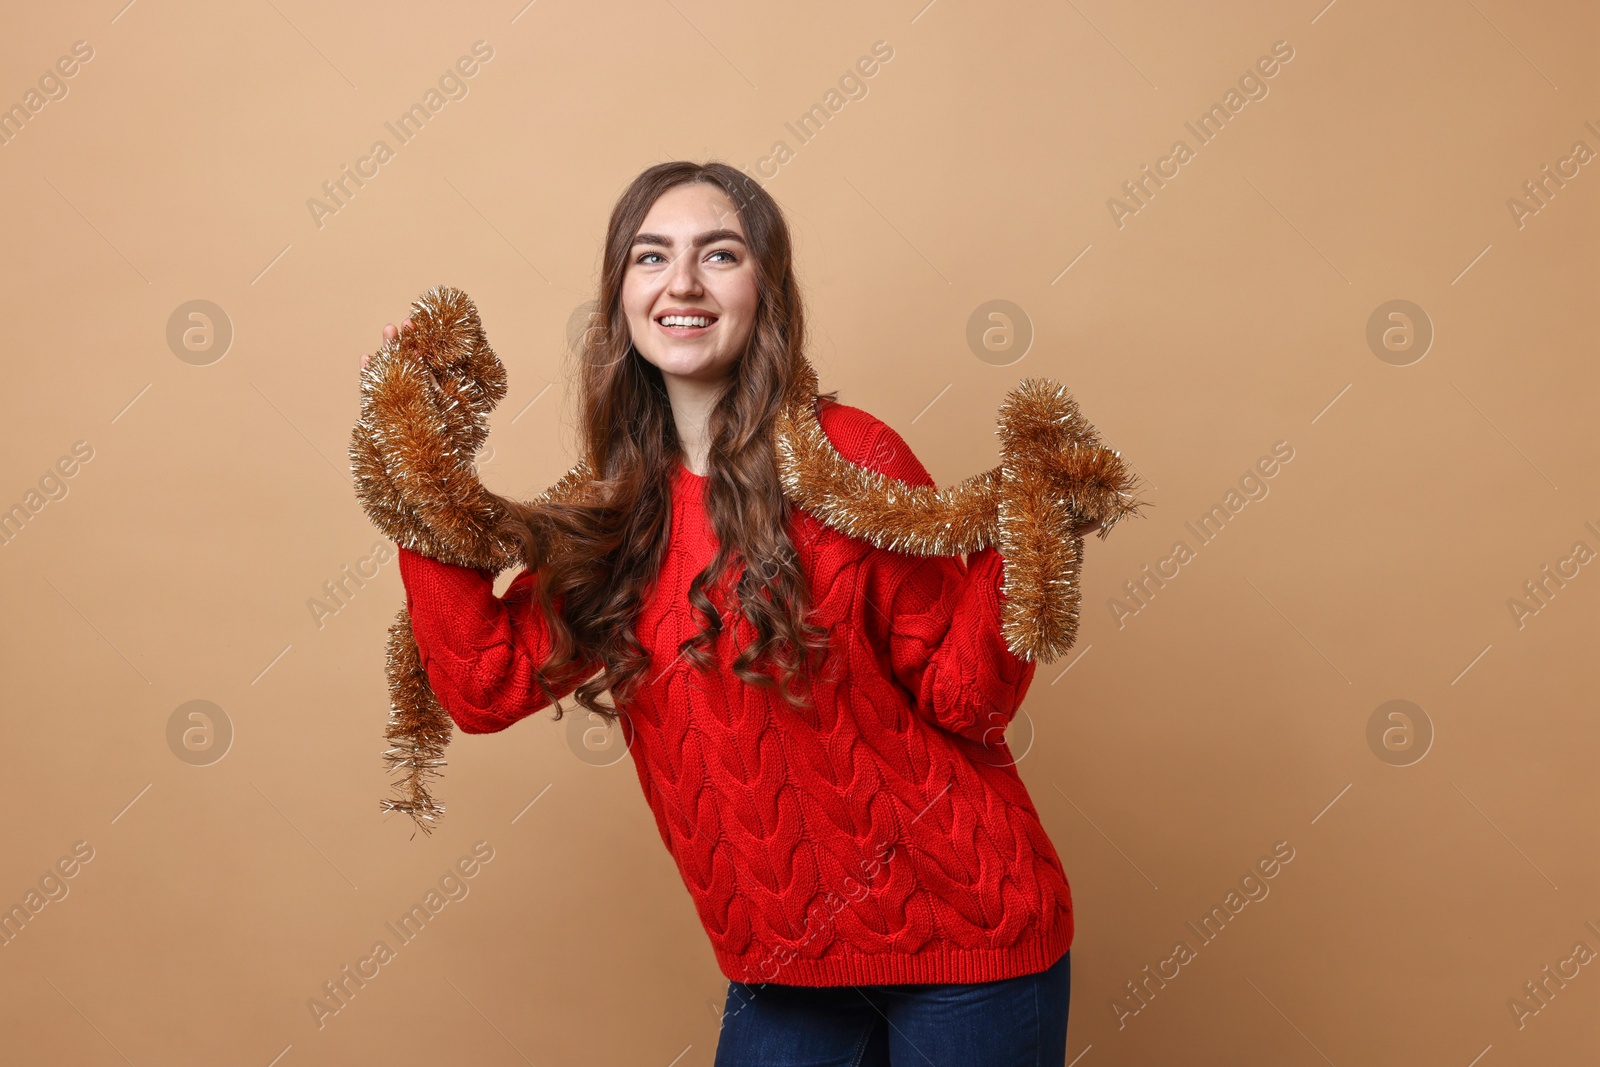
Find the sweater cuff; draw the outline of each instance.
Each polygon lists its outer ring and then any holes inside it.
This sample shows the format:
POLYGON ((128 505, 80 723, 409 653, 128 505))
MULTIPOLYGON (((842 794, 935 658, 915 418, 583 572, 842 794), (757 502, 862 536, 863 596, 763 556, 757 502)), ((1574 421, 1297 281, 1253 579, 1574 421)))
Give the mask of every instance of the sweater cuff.
POLYGON ((1005 606, 1008 600, 1004 592, 1005 560, 996 547, 991 545, 968 555, 967 563, 970 580, 980 583, 986 604, 985 618, 992 620, 994 633, 1002 654, 996 665, 1005 681, 1015 683, 1033 663, 1013 653, 1005 637, 1003 623, 1005 606))
POLYGON ((402 574, 408 563, 413 572, 425 570, 441 570, 447 573, 453 572, 459 576, 475 575, 492 583, 496 576, 494 571, 484 568, 473 568, 436 559, 395 542, 398 556, 402 564, 402 574))
POLYGON ((413 629, 421 646, 437 640, 453 645, 477 647, 482 630, 490 629, 496 614, 492 572, 441 561, 397 544, 400 572, 413 629), (463 625, 461 620, 482 620, 481 625, 463 625), (436 625, 436 620, 451 620, 450 625, 436 625))

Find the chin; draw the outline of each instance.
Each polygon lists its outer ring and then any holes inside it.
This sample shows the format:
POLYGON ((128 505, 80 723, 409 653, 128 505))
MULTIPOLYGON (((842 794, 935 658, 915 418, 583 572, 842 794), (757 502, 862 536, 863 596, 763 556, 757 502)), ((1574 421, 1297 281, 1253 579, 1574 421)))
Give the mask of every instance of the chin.
POLYGON ((707 357, 702 353, 680 353, 669 352, 661 354, 661 358, 652 361, 662 373, 679 377, 713 379, 724 377, 731 369, 733 361, 707 357))
POLYGON ((715 380, 726 377, 731 368, 731 364, 697 361, 677 364, 668 364, 664 372, 680 377, 692 379, 715 380))

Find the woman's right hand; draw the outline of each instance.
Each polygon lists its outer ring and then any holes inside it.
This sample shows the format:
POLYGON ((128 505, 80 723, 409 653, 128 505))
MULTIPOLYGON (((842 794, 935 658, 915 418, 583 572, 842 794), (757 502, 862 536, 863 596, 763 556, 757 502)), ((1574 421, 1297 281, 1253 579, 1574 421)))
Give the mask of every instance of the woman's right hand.
MULTIPOLYGON (((392 340, 400 334, 393 323, 387 323, 383 330, 383 335, 386 340, 392 340)), ((360 367, 364 370, 370 358, 369 354, 364 353, 361 357, 360 367)), ((410 329, 414 324, 409 317, 404 320, 400 329, 410 329)))

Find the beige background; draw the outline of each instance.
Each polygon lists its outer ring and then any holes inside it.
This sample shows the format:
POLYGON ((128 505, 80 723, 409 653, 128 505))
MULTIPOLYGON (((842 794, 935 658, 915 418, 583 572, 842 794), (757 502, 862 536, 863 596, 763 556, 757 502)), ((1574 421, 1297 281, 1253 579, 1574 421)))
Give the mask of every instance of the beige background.
POLYGON ((6 693, 0 905, 20 903, 81 840, 94 855, 0 952, 0 1060, 22 1064, 712 1064, 725 983, 623 753, 596 751, 543 714, 499 735, 456 738, 439 792, 450 813, 431 839, 382 812, 383 634, 403 595, 392 559, 319 625, 310 603, 380 541, 354 500, 345 457, 360 355, 431 284, 471 293, 511 377, 481 469, 494 488, 532 495, 572 461, 564 333, 594 284, 608 208, 637 171, 663 158, 722 158, 755 171, 781 138, 793 155, 762 178, 793 219, 823 385, 896 426, 943 485, 993 464, 996 406, 1021 377, 1056 378, 1151 484, 1149 516, 1089 545, 1079 644, 1039 673, 1011 740, 1075 892, 1070 1060, 1080 1064, 1574 1064, 1600 1040, 1600 962, 1587 963, 1519 1026, 1508 1001, 1600 936, 1595 704, 1600 565, 1584 565, 1519 626, 1509 602, 1582 543, 1600 552, 1593 322, 1600 164, 1587 164, 1520 226, 1506 202, 1581 142, 1600 152, 1593 8, 1573 2, 938 3, 746 5, 710 0, 614 4, 317 5, 304 0, 225 4, 111 2, 29 7, 0 36, 0 105, 18 103, 78 40, 94 54, 0 151, 6 375, 0 508, 38 506, 0 551, 6 693), (320 1028, 307 1002, 357 960, 479 840, 495 850, 457 899, 320 1028), (1295 56, 1122 227, 1108 204, 1279 41, 1295 56), (213 701, 235 732, 224 759, 191 766, 168 747, 167 721, 187 700, 213 701), (980 359, 965 341, 969 316, 993 298, 1015 302, 1035 333, 1021 360, 980 359), (1369 316, 1395 298, 1418 304, 1436 331, 1430 350, 1380 359, 1365 339, 1369 316), (1188 930, 1281 840, 1296 856, 1210 945, 1188 930), (409 144, 385 130, 479 40, 494 53, 409 144), (894 53, 809 144, 786 130, 880 40, 894 53), (1208 545, 1188 530, 1282 440, 1294 454, 1208 545), (201 298, 223 309, 232 343, 180 360, 166 340, 169 318, 201 298), (1369 746, 1368 721, 1389 700, 1413 701, 1434 734, 1426 750, 1369 746), (306 203, 381 138, 395 155, 319 227, 306 203), (1198 954, 1120 1028, 1113 1002, 1183 937, 1198 954), (1195 555, 1134 614, 1118 619, 1109 604, 1183 538, 1195 555), (79 440, 94 450, 54 501, 28 495, 79 440))

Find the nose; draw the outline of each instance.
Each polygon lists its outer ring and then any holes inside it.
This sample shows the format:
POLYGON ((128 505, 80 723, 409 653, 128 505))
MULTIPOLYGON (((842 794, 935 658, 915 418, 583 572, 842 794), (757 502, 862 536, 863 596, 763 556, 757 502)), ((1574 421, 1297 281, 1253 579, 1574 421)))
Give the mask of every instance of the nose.
POLYGON ((669 273, 668 292, 674 295, 690 296, 699 293, 702 287, 702 282, 697 254, 692 250, 681 253, 673 263, 669 273))

